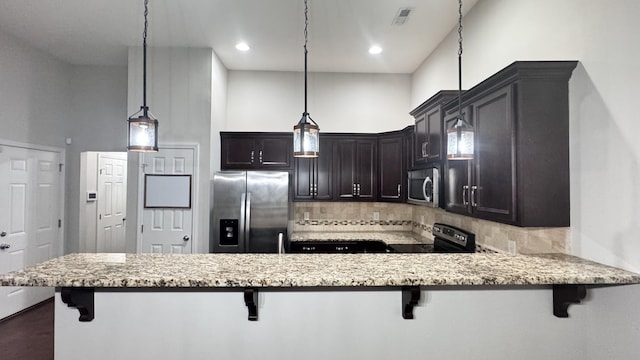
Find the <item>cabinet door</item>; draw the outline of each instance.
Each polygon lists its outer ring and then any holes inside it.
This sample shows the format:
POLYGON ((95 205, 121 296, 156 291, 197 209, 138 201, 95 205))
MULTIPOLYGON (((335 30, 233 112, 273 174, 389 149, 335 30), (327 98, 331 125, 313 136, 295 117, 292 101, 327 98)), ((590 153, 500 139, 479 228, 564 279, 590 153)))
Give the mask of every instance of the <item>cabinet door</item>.
POLYGON ((515 222, 515 138, 513 130, 514 115, 512 101, 512 87, 507 87, 473 103, 473 114, 475 134, 474 179, 470 194, 470 199, 476 216, 488 219, 510 222, 515 222))
POLYGON ((448 211, 468 215, 471 210, 468 199, 469 199, 470 184, 469 173, 469 160, 456 160, 454 161, 447 161, 447 164, 445 168, 445 185, 444 189, 445 209, 448 211))
POLYGON ((223 170, 230 169, 250 169, 254 167, 256 163, 256 157, 257 155, 254 148, 254 137, 244 137, 240 136, 238 137, 223 137, 221 140, 221 167, 223 170))
POLYGON ((315 164, 314 172, 315 192, 315 200, 333 200, 332 181, 333 146, 335 140, 320 135, 320 152, 319 157, 314 160, 315 164))
MULTIPOLYGON (((470 171, 471 161, 467 160, 447 160, 445 164, 444 184, 444 195, 445 209, 448 211, 466 215, 470 214, 471 208, 469 201, 469 197, 471 185, 470 171)), ((447 129, 454 127, 457 122, 457 111, 445 117, 445 124, 447 129)), ((467 121, 470 121, 468 114, 470 112, 465 108, 463 115, 467 121)))
POLYGON ((406 174, 406 170, 403 165, 404 135, 379 139, 378 147, 379 155, 379 170, 378 174, 379 192, 379 201, 392 201, 399 202, 403 200, 403 197, 406 174))
POLYGON ((290 169, 293 151, 293 142, 292 135, 286 135, 284 136, 270 136, 258 139, 257 154, 256 153, 258 166, 262 169, 290 169))
MULTIPOLYGON (((415 126, 411 126, 405 130, 404 151, 405 151, 404 155, 405 167, 406 170, 413 169, 414 167, 415 140, 415 126)), ((403 184, 403 186, 407 184, 403 184)))
POLYGON ((371 139, 369 140, 358 140, 357 145, 356 172, 357 196, 359 200, 375 200, 377 191, 376 192, 377 162, 377 139, 371 139))
POLYGON ((427 136, 427 154, 426 158, 427 162, 436 161, 440 161, 442 158, 442 116, 441 107, 437 106, 426 113, 425 117, 427 136))
POLYGON ((423 113, 415 118, 414 147, 414 165, 416 166, 426 164, 428 157, 428 126, 425 114, 423 113))
POLYGON ((314 170, 315 164, 315 159, 307 158, 296 158, 294 161, 294 200, 312 200, 313 198, 314 170))
POLYGON ((340 140, 337 140, 334 146, 334 165, 333 167, 334 171, 333 180, 335 195, 335 199, 353 199, 356 194, 356 181, 355 177, 356 169, 356 140, 340 140))

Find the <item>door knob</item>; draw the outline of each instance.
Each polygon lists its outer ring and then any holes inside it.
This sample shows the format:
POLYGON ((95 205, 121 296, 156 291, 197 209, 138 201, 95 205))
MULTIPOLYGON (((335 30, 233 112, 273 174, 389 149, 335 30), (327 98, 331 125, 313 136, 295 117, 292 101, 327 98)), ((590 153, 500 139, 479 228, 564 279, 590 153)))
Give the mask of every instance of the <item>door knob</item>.
POLYGON ((0 250, 4 250, 10 248, 10 244, 9 244, 4 243, 0 244, 0 250))
POLYGON ((8 234, 4 231, 3 231, 0 233, 0 237, 4 237, 8 234))
POLYGON ((189 241, 190 239, 188 235, 185 235, 183 238, 184 241, 189 241))

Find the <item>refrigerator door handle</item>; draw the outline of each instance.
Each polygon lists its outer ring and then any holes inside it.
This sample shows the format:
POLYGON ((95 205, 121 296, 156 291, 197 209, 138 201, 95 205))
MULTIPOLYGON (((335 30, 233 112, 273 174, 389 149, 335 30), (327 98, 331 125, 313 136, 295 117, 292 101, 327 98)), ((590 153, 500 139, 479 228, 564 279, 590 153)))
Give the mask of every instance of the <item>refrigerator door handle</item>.
POLYGON ((245 217, 246 225, 245 223, 246 230, 244 233, 244 252, 248 252, 249 251, 249 247, 248 246, 250 241, 251 217, 251 193, 247 191, 246 196, 246 204, 245 217))
POLYGON ((246 197, 247 193, 242 193, 240 201, 240 220, 238 238, 239 236, 238 243, 239 247, 243 247, 240 249, 242 252, 247 251, 244 249, 246 241, 245 239, 246 237, 245 233, 246 207, 246 197))

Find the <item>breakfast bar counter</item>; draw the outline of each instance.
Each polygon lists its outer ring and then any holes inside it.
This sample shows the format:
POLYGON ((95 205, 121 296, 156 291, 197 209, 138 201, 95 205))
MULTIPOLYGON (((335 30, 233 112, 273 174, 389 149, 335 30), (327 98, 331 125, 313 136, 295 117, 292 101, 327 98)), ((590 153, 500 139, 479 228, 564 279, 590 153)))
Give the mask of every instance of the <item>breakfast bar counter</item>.
POLYGON ((229 254, 70 254, 0 277, 0 285, 10 286, 81 287, 112 288, 159 288, 210 287, 214 288, 275 287, 358 287, 494 285, 611 284, 629 284, 640 283, 640 275, 620 269, 563 254, 522 255, 476 253, 472 254, 229 254))
MULTIPOLYGON (((534 359, 544 358, 583 359, 575 350, 594 316, 607 316, 613 302, 625 301, 617 296, 619 285, 640 284, 640 275, 567 255, 513 255, 497 253, 428 254, 196 254, 188 255, 136 254, 70 254, 0 277, 2 286, 34 286, 55 287, 55 359, 204 359, 354 359, 424 358, 425 354, 434 359, 474 358, 471 349, 482 348, 486 358, 509 358, 534 359), (499 334, 505 331, 526 334, 528 340, 519 343, 518 355, 502 347, 499 334), (451 340, 470 333, 464 339, 466 346, 451 346, 451 340), (567 308, 584 300, 584 305, 571 307, 570 320, 567 308)), ((610 331, 626 331, 635 324, 622 320, 613 324, 610 331)))

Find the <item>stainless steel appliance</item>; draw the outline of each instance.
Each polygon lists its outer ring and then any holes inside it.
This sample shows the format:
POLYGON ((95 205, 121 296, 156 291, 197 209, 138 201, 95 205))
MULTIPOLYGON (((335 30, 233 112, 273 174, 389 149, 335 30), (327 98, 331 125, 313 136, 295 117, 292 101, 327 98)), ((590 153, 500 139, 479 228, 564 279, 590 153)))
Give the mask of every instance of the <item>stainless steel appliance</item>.
POLYGON ((287 226, 289 206, 289 172, 255 171, 224 171, 215 173, 212 182, 212 197, 210 246, 211 252, 240 253, 275 253, 279 251, 279 243, 287 243, 287 226))
POLYGON ((290 250, 294 253, 410 253, 472 253, 476 252, 475 234, 456 227, 440 223, 435 223, 432 228, 432 233, 434 237, 434 244, 421 243, 403 244, 391 244, 387 245, 383 241, 370 239, 367 238, 365 233, 361 239, 345 240, 336 239, 332 240, 308 240, 296 242, 291 242, 290 250))
POLYGON ((466 252, 471 253, 476 252, 475 234, 469 232, 465 230, 449 225, 438 223, 434 223, 432 230, 432 234, 434 237, 434 252, 441 253, 457 253, 466 252))
POLYGON ((439 168, 435 167, 417 170, 412 170, 408 172, 408 203, 433 207, 439 207, 440 201, 440 173, 439 168))

